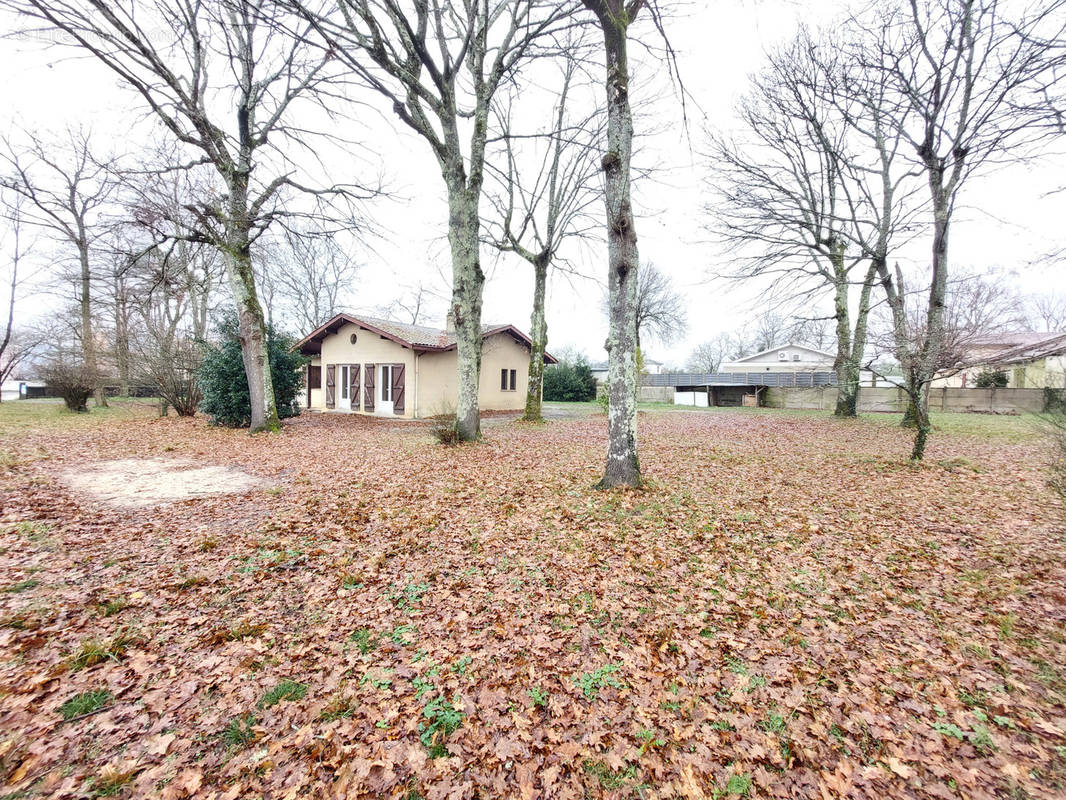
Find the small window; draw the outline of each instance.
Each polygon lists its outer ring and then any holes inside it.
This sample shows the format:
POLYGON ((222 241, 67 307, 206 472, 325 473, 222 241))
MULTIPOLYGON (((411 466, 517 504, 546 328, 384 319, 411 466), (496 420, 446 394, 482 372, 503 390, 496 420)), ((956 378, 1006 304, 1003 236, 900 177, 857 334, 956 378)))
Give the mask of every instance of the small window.
POLYGON ((501 391, 508 391, 508 369, 501 369, 501 391))
POLYGON ((800 360, 800 355, 798 354, 793 354, 792 360, 795 362, 799 362, 800 360))
POLYGON ((786 361, 787 359, 787 353, 784 351, 780 351, 778 355, 779 359, 779 361, 786 361))
POLYGON ((509 391, 516 391, 516 370, 512 369, 509 372, 509 391))
POLYGON ((350 343, 353 344, 353 345, 357 343, 357 338, 358 338, 356 333, 352 333, 349 338, 350 339, 350 343))

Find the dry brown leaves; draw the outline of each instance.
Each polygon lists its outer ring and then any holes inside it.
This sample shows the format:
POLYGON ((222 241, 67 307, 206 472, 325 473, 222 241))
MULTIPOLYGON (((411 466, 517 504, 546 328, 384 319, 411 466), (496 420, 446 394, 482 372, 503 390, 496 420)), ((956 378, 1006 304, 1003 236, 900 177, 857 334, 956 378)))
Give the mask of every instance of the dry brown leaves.
POLYGON ((641 419, 642 463, 651 485, 644 492, 594 492, 604 450, 603 420, 491 426, 479 447, 435 447, 423 427, 319 415, 294 420, 281 435, 253 437, 187 420, 134 418, 73 430, 22 431, 5 445, 23 461, 4 470, 0 543, 0 780, 25 796, 74 797, 111 792, 141 797, 719 797, 746 791, 751 797, 1052 797, 1066 793, 1066 553, 1058 503, 1044 487, 1042 448, 1035 442, 937 435, 924 468, 901 463, 908 435, 883 424, 740 412, 647 415, 641 419), (241 468, 277 488, 118 511, 74 496, 55 478, 66 468, 105 459, 159 457, 241 468), (78 694, 109 690, 108 704, 65 722, 59 708, 78 694), (105 652, 91 667, 71 668, 88 642, 105 652))

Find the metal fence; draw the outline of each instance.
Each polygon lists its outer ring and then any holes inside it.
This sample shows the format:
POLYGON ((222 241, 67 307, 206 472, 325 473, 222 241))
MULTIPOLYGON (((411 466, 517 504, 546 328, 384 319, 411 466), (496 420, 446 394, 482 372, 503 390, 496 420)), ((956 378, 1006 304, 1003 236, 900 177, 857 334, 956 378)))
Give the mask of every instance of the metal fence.
POLYGON ((677 373, 647 374, 641 376, 641 384, 645 386, 670 387, 687 386, 751 386, 789 388, 808 388, 837 385, 835 372, 756 372, 734 373, 677 373))

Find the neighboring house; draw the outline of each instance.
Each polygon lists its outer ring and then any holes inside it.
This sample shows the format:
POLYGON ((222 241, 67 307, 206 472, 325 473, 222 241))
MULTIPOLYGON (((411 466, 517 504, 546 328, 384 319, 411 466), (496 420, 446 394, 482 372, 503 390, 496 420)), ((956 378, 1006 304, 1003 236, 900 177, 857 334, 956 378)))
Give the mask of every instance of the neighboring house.
POLYGON ((0 400, 5 401, 45 396, 47 385, 42 381, 27 379, 7 379, 0 387, 0 400))
POLYGON ((718 370, 722 373, 764 372, 823 372, 832 371, 836 355, 808 347, 791 343, 768 349, 736 360, 724 362, 718 370))
MULTIPOLYGON (((338 314, 299 342, 295 347, 311 360, 307 372, 307 408, 322 410, 352 412, 382 416, 417 418, 453 412, 457 401, 457 361, 456 338, 451 324, 444 330, 360 315, 338 314)), ((525 406, 531 340, 512 325, 484 325, 479 402, 480 410, 522 410, 525 406)), ((557 361, 545 352, 545 363, 553 364, 557 361)))
MULTIPOLYGON (((606 382, 608 375, 608 362, 604 361, 590 364, 590 369, 594 378, 600 383, 606 382)), ((663 363, 653 359, 644 358, 644 374, 663 374, 665 367, 663 363)))
POLYGON ((987 371, 1001 371, 1006 374, 1008 388, 1066 388, 1066 332, 1014 332, 975 338, 968 345, 962 357, 963 368, 937 378, 930 385, 934 387, 975 387, 978 374, 987 371))

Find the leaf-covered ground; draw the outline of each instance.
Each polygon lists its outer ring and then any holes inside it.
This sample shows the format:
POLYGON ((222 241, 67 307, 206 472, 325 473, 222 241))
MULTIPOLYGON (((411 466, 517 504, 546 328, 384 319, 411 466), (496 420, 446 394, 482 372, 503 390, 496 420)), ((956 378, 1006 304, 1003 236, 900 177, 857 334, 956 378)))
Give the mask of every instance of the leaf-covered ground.
POLYGON ((0 779, 14 796, 533 798, 632 797, 1066 797, 1066 554, 1061 505, 1045 487, 1046 450, 1020 420, 982 436, 979 423, 933 436, 926 466, 907 466, 908 436, 885 419, 847 423, 820 416, 759 412, 647 413, 640 420, 646 491, 594 492, 605 448, 602 416, 531 426, 496 420, 480 446, 446 450, 432 443, 425 426, 316 415, 294 420, 277 436, 209 429, 202 420, 151 419, 146 411, 0 427, 0 779), (265 489, 150 508, 116 509, 73 494, 56 478, 72 466, 130 457, 176 458, 241 469, 267 481, 265 489))

